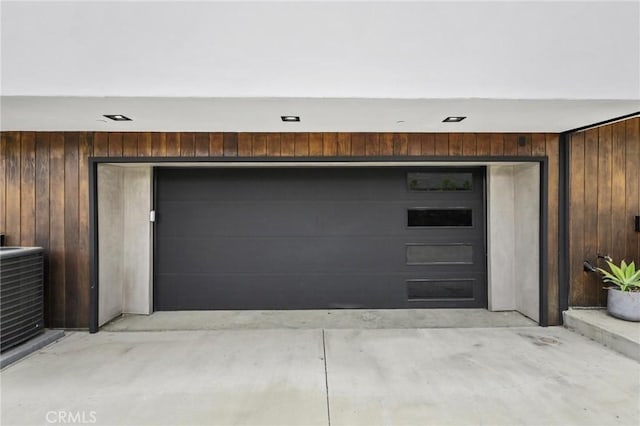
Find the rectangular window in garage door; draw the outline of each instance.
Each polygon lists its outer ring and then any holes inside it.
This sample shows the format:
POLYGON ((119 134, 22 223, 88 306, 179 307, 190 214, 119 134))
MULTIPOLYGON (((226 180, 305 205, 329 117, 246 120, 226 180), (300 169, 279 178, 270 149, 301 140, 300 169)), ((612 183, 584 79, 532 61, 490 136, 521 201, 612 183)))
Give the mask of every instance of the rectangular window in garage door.
POLYGON ((404 252, 407 275, 405 280, 407 300, 411 306, 432 307, 486 307, 486 263, 484 197, 484 182, 482 170, 458 169, 407 170, 406 177, 406 189, 411 205, 405 205, 405 235, 404 252))

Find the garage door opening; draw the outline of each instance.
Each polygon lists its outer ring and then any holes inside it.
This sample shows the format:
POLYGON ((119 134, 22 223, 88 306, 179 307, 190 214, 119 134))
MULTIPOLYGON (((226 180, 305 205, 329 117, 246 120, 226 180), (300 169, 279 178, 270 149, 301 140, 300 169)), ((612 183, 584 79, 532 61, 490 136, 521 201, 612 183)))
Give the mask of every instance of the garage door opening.
POLYGON ((110 162, 96 160, 92 168, 92 266, 92 331, 123 314, 150 314, 157 311, 232 310, 310 310, 353 309, 478 308, 490 311, 517 311, 537 322, 544 322, 545 266, 539 260, 545 258, 546 182, 545 161, 477 163, 407 162, 326 162, 316 163, 272 162, 110 162), (157 222, 151 223, 150 212, 155 210, 157 222))

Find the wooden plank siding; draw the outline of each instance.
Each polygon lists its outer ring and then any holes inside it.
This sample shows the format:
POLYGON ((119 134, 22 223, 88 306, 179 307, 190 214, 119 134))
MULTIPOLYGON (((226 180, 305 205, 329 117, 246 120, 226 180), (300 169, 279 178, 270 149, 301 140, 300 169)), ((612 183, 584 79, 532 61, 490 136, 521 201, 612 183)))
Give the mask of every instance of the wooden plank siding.
POLYGON ((195 157, 195 140, 194 133, 180 133, 180 156, 185 157, 195 157))
POLYGON ((323 133, 323 156, 333 157, 337 155, 338 143, 338 137, 337 133, 323 133))
POLYGON ((294 136, 294 156, 299 157, 305 157, 309 155, 309 137, 308 133, 296 133, 294 136))
MULTIPOLYGON (((66 268, 65 259, 65 163, 64 155, 65 149, 65 133, 53 133, 50 138, 50 205, 49 266, 48 299, 47 303, 50 314, 47 321, 49 327, 71 327, 75 326, 84 327, 86 324, 79 324, 67 325, 65 319, 66 308, 65 303, 65 288, 66 284, 65 275, 66 268)), ((84 284, 88 286, 89 282, 84 284)), ((10 232, 10 228, 6 230, 10 232)))
POLYGON ((123 142, 122 155, 125 157, 138 157, 138 137, 137 133, 125 133, 123 136, 123 142))
POLYGON ((252 135, 248 133, 240 133, 237 137, 237 155, 240 157, 252 157, 252 135))
MULTIPOLYGON (((166 134, 164 133, 153 133, 151 136, 151 152, 152 157, 162 157, 166 156, 167 149, 166 134)), ((94 156, 100 156, 97 152, 97 139, 100 134, 96 134, 95 137, 96 144, 94 147, 94 156)), ((211 145, 210 147, 210 153, 212 150, 211 145)))
POLYGON ((363 133, 355 133, 351 135, 351 156, 362 157, 366 155, 365 148, 365 139, 363 133))
POLYGON ((630 231, 633 226, 633 217, 640 214, 640 118, 627 121, 625 127, 626 151, 625 158, 626 194, 625 198, 626 204, 625 208, 626 212, 624 219, 626 230, 627 239, 625 252, 628 261, 635 260, 637 265, 640 264, 640 233, 630 231))
POLYGON ((572 134, 569 140, 569 298, 570 306, 605 306, 607 293, 602 289, 603 285, 596 274, 582 271, 584 259, 604 267, 604 261, 597 261, 597 254, 609 254, 617 263, 621 260, 640 262, 640 234, 634 230, 634 217, 640 214, 640 117, 631 119, 572 134))
POLYGON ((309 133, 309 156, 314 157, 321 157, 323 154, 323 137, 322 133, 309 133))
MULTIPOLYGON (((0 178, 0 232, 6 234, 8 244, 33 243, 45 247, 48 253, 46 291, 47 327, 87 328, 89 312, 89 213, 88 160, 91 156, 100 158, 131 156, 147 162, 155 157, 212 158, 234 157, 245 158, 307 157, 312 158, 387 157, 391 159, 430 157, 464 156, 470 158, 486 156, 547 156, 549 161, 548 250, 548 268, 549 318, 551 324, 559 324, 558 305, 558 170, 559 139, 557 134, 521 134, 367 133, 328 132, 324 133, 181 133, 146 132, 128 133, 79 132, 3 132, 0 147, 2 171, 0 178), (519 137, 525 137, 525 146, 518 146, 519 137)), ((611 190, 631 200, 625 207, 625 215, 638 214, 638 193, 633 194, 633 185, 628 183, 626 187, 611 186, 611 190)), ((628 182, 638 182, 638 172, 640 148, 626 148, 635 155, 634 159, 625 157, 626 167, 624 175, 628 182)), ((633 125, 625 124, 623 137, 621 124, 610 136, 614 143, 622 144, 622 139, 634 134, 637 142, 637 120, 633 125)), ((635 245, 635 254, 639 247, 637 235, 625 235, 626 246, 635 245)), ((602 175, 621 177, 621 171, 613 168, 602 175)), ((620 161, 620 155, 610 149, 615 161, 620 161)), ((618 228, 610 221, 614 234, 618 228)), ((604 200, 601 204, 603 209, 608 205, 604 200)))
MULTIPOLYGON (((149 157, 153 154, 151 149, 152 145, 151 133, 146 132, 138 134, 137 147, 138 157, 149 157)), ((207 153, 208 153, 208 148, 206 149, 207 153)), ((208 140, 207 143, 208 145, 208 140)))
MULTIPOLYGON (((64 324, 76 324, 75 317, 81 308, 79 303, 80 293, 83 287, 79 281, 78 273, 79 269, 79 199, 79 157, 80 139, 78 133, 68 133, 64 139, 64 217, 65 289, 64 297, 66 306, 64 324)), ((129 135, 125 134, 122 141, 131 141, 129 135)))
POLYGON ((35 192, 35 159, 36 155, 35 144, 35 133, 31 132, 26 132, 22 134, 21 143, 20 166, 20 222, 21 226, 20 239, 20 245, 25 246, 35 246, 35 217, 36 219, 35 210, 36 205, 35 192))
MULTIPOLYGON (((49 271, 47 255, 50 249, 50 154, 49 150, 50 146, 50 135, 47 133, 36 133, 36 171, 35 184, 36 206, 35 210, 36 228, 35 245, 43 248, 45 252, 44 272, 44 276, 48 277, 49 271)), ((44 293, 45 297, 50 294, 49 280, 45 278, 44 287, 44 293)), ((49 318, 49 304, 45 302, 44 311, 45 318, 49 318)), ((88 228, 87 230, 87 238, 89 237, 88 228)))
POLYGON ((5 206, 6 212, 6 229, 5 236, 7 245, 20 245, 21 225, 21 214, 20 177, 21 133, 9 133, 6 138, 6 167, 5 171, 6 175, 6 202, 5 206), (13 229, 13 233, 8 231, 13 229))
POLYGON ((281 135, 280 140, 281 138, 281 155, 286 157, 290 157, 294 156, 295 150, 295 135, 292 133, 286 133, 281 135))
POLYGON ((281 156, 281 135, 278 133, 266 133, 266 156, 277 157, 281 156))
MULTIPOLYGON (((85 283, 90 283, 90 264, 84 260, 90 258, 90 229, 89 222, 90 216, 89 193, 89 169, 88 158, 93 156, 93 133, 81 133, 79 141, 78 162, 78 215, 77 278, 78 282, 77 295, 77 302, 78 306, 87 306, 89 303, 89 292, 84 290, 85 283)), ((89 311, 82 309, 77 309, 70 323, 77 324, 87 324, 89 320, 89 311)), ((145 136, 141 134, 138 139, 138 157, 146 157, 150 152, 150 144, 147 149, 140 150, 140 137, 145 136)), ((146 134, 149 136, 147 140, 150 142, 150 135, 146 134)))
POLYGON ((421 155, 426 156, 435 156, 435 134, 421 134, 421 155))
MULTIPOLYGON (((543 156, 547 155, 548 161, 548 174, 547 215, 547 258, 542 260, 547 262, 547 270, 548 318, 549 324, 561 324, 560 302, 559 268, 559 207, 561 202, 559 198, 559 183, 560 169, 559 154, 560 150, 559 139, 559 135, 555 134, 547 134, 545 135, 534 135, 538 141, 539 145, 535 154, 532 151, 532 155, 543 156)), ((533 148, 533 136, 530 141, 533 148)))

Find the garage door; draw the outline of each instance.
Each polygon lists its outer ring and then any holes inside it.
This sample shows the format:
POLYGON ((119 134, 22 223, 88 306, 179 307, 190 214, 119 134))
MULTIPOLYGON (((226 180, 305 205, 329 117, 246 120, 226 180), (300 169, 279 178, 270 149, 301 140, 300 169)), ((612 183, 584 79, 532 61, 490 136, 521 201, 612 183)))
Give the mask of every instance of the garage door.
POLYGON ((486 307, 486 281, 484 191, 484 169, 324 168, 156 168, 156 231, 154 310, 296 309, 444 307, 486 307))

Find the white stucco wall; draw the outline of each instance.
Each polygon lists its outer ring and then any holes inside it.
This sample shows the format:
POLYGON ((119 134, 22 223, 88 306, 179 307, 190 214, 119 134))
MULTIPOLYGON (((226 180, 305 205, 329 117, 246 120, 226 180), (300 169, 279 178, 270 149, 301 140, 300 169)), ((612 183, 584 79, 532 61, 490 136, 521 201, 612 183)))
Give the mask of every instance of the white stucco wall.
POLYGON ((124 313, 147 314, 152 313, 152 225, 149 221, 149 213, 151 209, 151 168, 144 166, 132 168, 128 167, 124 168, 123 190, 124 200, 124 212, 123 251, 124 255, 123 276, 123 309, 124 313))
POLYGON ((488 233, 488 308, 493 311, 516 310, 534 320, 539 322, 539 226, 540 194, 539 165, 526 163, 517 165, 492 165, 488 167, 488 233))
POLYGON ((124 167, 105 164, 98 166, 98 223, 99 257, 99 326, 124 313, 147 314, 152 313, 152 226, 149 220, 149 212, 151 208, 151 170, 150 166, 124 167))
POLYGON ((110 165, 99 165, 98 170, 98 192, 97 196, 99 209, 98 214, 98 231, 99 269, 99 305, 98 309, 99 325, 102 325, 117 316, 122 314, 124 259, 122 248, 122 232, 124 224, 123 168, 110 165))
POLYGON ((515 228, 514 199, 513 166, 489 166, 487 172, 488 201, 487 218, 488 252, 488 308, 493 311, 514 310, 516 305, 515 285, 513 287, 515 242, 514 236, 515 228))
MULTIPOLYGON (((214 97, 404 98, 581 99, 638 99, 640 95, 640 47, 638 19, 640 8, 637 1, 357 1, 353 2, 131 1, 3 1, 1 18, 2 52, 2 94, 15 96, 214 97)), ((460 114, 466 110, 454 107, 448 115, 460 114)), ((235 115, 246 115, 244 110, 236 110, 235 115)), ((422 111, 422 120, 430 115, 422 111)), ((249 114, 250 121, 260 119, 249 114)))
POLYGON ((539 242, 540 180, 540 173, 538 164, 526 164, 514 167, 514 211, 515 217, 514 221, 515 227, 514 233, 515 263, 513 268, 516 294, 516 310, 539 322, 539 242))

